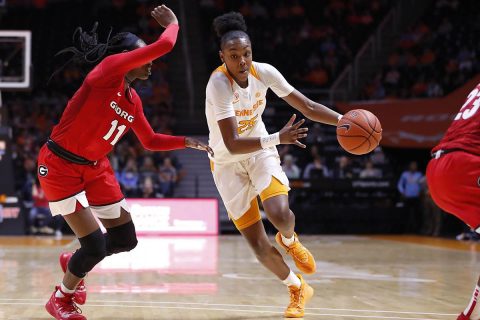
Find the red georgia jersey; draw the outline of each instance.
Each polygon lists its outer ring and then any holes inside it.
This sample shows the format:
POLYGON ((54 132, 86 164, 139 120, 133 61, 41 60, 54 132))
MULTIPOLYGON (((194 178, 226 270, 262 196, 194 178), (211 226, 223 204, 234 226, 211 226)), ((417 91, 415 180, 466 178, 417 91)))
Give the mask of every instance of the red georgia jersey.
POLYGON ((140 67, 170 51, 175 44, 179 26, 171 24, 166 29, 159 39, 150 45, 127 52, 109 56, 102 60, 87 76, 82 85, 70 100, 60 120, 59 124, 54 127, 50 138, 66 150, 92 161, 97 160, 107 155, 120 138, 131 128, 132 128, 144 147, 150 150, 168 150, 184 148, 184 137, 175 137, 154 133, 144 115, 141 101, 135 90, 124 91, 124 77, 128 71, 140 67), (128 93, 129 97, 125 97, 128 93))
POLYGON ((480 112, 478 112, 480 107, 480 84, 478 84, 475 89, 471 91, 462 107, 440 142, 433 150, 434 151, 442 149, 460 149, 470 153, 480 155, 480 112))

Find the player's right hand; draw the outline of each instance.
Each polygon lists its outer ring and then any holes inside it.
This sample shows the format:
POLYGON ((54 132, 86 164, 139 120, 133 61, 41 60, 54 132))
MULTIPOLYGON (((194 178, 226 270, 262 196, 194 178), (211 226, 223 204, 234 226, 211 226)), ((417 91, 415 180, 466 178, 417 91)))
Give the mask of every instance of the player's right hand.
POLYGON ((171 9, 164 5, 162 5, 154 8, 151 13, 152 16, 159 24, 160 25, 165 28, 169 25, 173 23, 178 25, 178 21, 177 18, 171 9))
POLYGON ((296 114, 293 114, 292 116, 285 126, 279 131, 280 141, 281 144, 294 144, 302 148, 306 148, 306 145, 302 144, 298 139, 306 138, 308 130, 309 128, 301 127, 304 123, 306 119, 302 119, 294 124, 296 118, 296 114))

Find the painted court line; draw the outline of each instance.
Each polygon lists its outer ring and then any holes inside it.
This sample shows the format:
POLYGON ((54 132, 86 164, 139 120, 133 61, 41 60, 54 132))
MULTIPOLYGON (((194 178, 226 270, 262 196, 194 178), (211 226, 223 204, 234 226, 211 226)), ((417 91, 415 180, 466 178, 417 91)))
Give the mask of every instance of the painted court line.
MULTIPOLYGON (((112 304, 89 304, 88 307, 104 307, 127 308, 137 308, 160 309, 170 309, 193 310, 221 311, 230 312, 253 313, 262 313, 279 314, 283 314, 283 311, 252 310, 244 309, 235 309, 213 308, 188 307, 182 306, 183 307, 165 306, 125 305, 112 304)), ((305 315, 312 316, 346 317, 364 318, 373 319, 387 319, 410 320, 440 320, 437 318, 419 318, 405 317, 385 316, 363 315, 341 314, 319 313, 314 313, 306 312, 305 315)), ((23 302, 16 302, 4 303, 0 302, 0 305, 43 305, 43 304, 23 302)))
MULTIPOLYGON (((202 303, 198 302, 160 301, 146 301, 124 300, 93 300, 93 304, 88 304, 88 307, 93 306, 97 306, 102 307, 109 306, 131 308, 154 308, 177 309, 205 310, 222 311, 228 310, 242 312, 252 312, 283 313, 283 311, 281 312, 265 310, 250 310, 214 308, 185 307, 186 305, 199 306, 229 307, 252 308, 265 308, 284 309, 284 306, 249 305, 239 304, 202 303), (175 307, 165 306, 170 304, 183 305, 180 307, 175 307), (123 305, 126 303, 132 305, 123 305)), ((406 311, 379 310, 359 309, 333 308, 327 308, 307 307, 308 310, 339 311, 345 312, 370 313, 405 314, 428 316, 435 316, 446 317, 457 316, 457 314, 437 313, 428 312, 406 311)), ((412 319, 419 320, 419 318, 387 316, 359 315, 351 315, 329 314, 305 312, 309 315, 336 316, 352 316, 360 318, 396 319, 412 319)), ((0 301, 26 301, 24 302, 0 302, 0 304, 21 304, 36 305, 35 301, 42 302, 45 300, 39 299, 22 299, 0 298, 0 301)))

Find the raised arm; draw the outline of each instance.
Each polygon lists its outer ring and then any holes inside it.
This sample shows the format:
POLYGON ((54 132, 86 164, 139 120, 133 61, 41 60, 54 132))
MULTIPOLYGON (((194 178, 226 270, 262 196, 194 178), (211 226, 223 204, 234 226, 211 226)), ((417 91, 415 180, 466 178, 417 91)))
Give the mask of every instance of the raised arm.
POLYGON ((142 66, 164 55, 172 50, 175 45, 179 28, 177 19, 174 13, 167 7, 163 5, 154 9, 151 14, 154 19, 162 26, 167 28, 154 43, 132 50, 109 56, 104 59, 100 63, 92 73, 89 78, 90 81, 100 85, 104 83, 107 84, 112 78, 116 78, 125 74, 131 70, 142 66))
POLYGON ((124 74, 131 70, 141 66, 164 55, 172 50, 176 41, 179 28, 178 24, 170 24, 158 39, 152 44, 130 51, 106 57, 100 64, 103 74, 107 75, 112 74, 124 74))

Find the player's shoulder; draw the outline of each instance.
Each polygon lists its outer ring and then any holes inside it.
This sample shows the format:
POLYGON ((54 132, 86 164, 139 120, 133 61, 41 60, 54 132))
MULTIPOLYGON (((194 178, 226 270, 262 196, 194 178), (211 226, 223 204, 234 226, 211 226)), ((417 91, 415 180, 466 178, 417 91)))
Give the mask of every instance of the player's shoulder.
POLYGON ((214 81, 226 81, 230 82, 234 80, 233 79, 228 72, 228 71, 225 65, 223 64, 214 69, 213 72, 211 74, 210 79, 214 81))
POLYGON ((228 72, 225 66, 223 65, 215 69, 211 74, 208 82, 207 87, 212 86, 216 88, 231 88, 233 84, 233 79, 228 72))
POLYGON ((250 73, 256 78, 261 81, 270 83, 272 79, 275 79, 281 76, 280 72, 272 65, 268 63, 258 62, 252 62, 251 68, 250 69, 250 73))
POLYGON ((277 70, 274 66, 268 63, 252 61, 251 70, 250 70, 252 74, 252 71, 260 75, 267 73, 270 73, 277 70))

